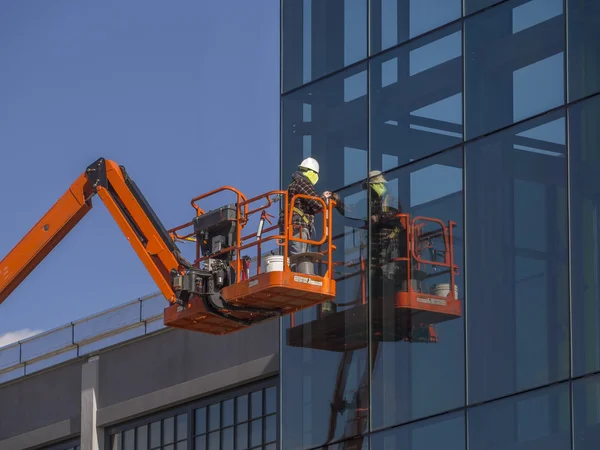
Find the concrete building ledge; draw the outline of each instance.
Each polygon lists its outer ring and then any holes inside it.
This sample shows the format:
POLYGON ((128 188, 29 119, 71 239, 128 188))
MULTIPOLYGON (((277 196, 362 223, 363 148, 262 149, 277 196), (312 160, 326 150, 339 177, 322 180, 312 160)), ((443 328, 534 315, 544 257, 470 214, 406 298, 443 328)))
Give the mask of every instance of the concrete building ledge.
POLYGON ((277 374, 279 370, 279 358, 276 353, 271 355, 179 384, 103 408, 97 410, 97 426, 104 427, 139 417, 166 408, 172 407, 205 396, 215 393, 277 374))
POLYGON ((21 450, 30 449, 47 445, 69 439, 77 436, 80 432, 80 422, 82 420, 78 417, 68 420, 64 420, 60 422, 25 433, 0 441, 0 449, 5 450, 21 450))

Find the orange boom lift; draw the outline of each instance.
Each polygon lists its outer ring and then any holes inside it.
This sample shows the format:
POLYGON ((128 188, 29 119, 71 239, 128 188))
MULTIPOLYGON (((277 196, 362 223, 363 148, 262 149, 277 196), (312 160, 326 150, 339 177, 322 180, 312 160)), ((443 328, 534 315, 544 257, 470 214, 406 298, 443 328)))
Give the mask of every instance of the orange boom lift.
POLYGON ((243 329, 251 325, 304 309, 335 298, 336 284, 331 275, 333 245, 328 231, 332 229, 332 210, 336 202, 313 198, 322 204, 323 236, 319 241, 308 241, 292 237, 290 205, 298 198, 312 198, 301 194, 289 199, 286 190, 271 191, 249 200, 234 187, 224 186, 191 200, 194 213, 192 221, 168 230, 164 227, 124 167, 101 157, 88 167, 48 212, 0 263, 0 304, 4 301, 42 260, 46 257, 92 208, 92 198, 97 194, 105 205, 169 304, 164 311, 164 322, 166 326, 220 335, 243 329), (289 242, 294 240, 326 247, 317 256, 328 268, 323 275, 292 272, 286 257, 278 270, 261 271, 261 250, 266 242, 272 241, 287 255, 289 242), (234 193, 236 202, 206 213, 199 205, 199 201, 221 192, 234 193), (279 201, 282 205, 284 225, 281 231, 277 225, 265 228, 263 223, 273 217, 266 211, 279 201), (193 262, 186 260, 176 245, 177 241, 195 241, 196 255, 193 262), (241 235, 251 215, 258 213, 261 219, 258 232, 241 235), (248 251, 256 246, 256 274, 250 274, 248 251))

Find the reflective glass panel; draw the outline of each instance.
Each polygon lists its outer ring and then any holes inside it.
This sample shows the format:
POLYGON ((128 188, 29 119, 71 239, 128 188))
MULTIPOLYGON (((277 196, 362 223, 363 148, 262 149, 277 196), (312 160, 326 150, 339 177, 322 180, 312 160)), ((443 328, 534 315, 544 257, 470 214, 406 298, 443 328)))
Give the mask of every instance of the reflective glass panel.
POLYGON ((277 423, 276 419, 277 419, 275 415, 266 418, 265 421, 265 439, 264 439, 266 443, 276 441, 277 437, 277 423))
POLYGON ((371 65, 370 83, 371 109, 370 113, 371 127, 371 169, 388 170, 460 143, 463 137, 462 78, 462 33, 460 24, 454 25, 386 53, 372 60, 371 65))
POLYGON ((466 136, 468 140, 533 116, 564 104, 564 25, 563 0, 512 0, 465 20, 466 136))
POLYGON ((195 433, 197 434, 201 434, 206 432, 207 426, 207 419, 206 408, 204 407, 195 410, 195 433))
POLYGON ((265 390, 265 414, 269 414, 277 412, 277 387, 270 387, 265 390))
POLYGON ((371 38, 371 54, 374 54, 444 25, 461 17, 461 0, 370 0, 371 38))
POLYGON ((257 419, 259 420, 252 421, 250 425, 251 430, 250 435, 251 446, 254 447, 260 445, 263 441, 263 423, 262 419, 257 419))
MULTIPOLYGON (((464 406, 464 328, 462 315, 464 292, 462 276, 463 258, 463 189, 462 148, 460 147, 384 174, 386 191, 382 196, 378 191, 378 183, 370 190, 371 244, 371 304, 373 356, 372 390, 372 428, 377 428, 398 424, 464 406), (408 267, 405 259, 394 263, 394 258, 408 258, 409 238, 414 244, 408 267), (452 281, 455 287, 452 298, 447 298, 452 281), (451 271, 452 259, 456 269, 451 271), (408 216, 394 216, 400 213, 408 216)), ((371 179, 373 183, 383 180, 371 179)))
POLYGON ((157 421, 150 424, 150 447, 153 448, 157 447, 161 445, 161 421, 157 421))
MULTIPOLYGON (((309 448, 364 432, 369 404, 368 394, 367 337, 366 281, 365 277, 367 236, 366 224, 367 210, 366 192, 359 183, 338 192, 346 208, 345 215, 334 211, 332 236, 337 247, 333 255, 337 295, 334 303, 326 303, 282 318, 282 351, 281 380, 283 449, 309 448), (345 401, 354 406, 347 408, 345 401)), ((316 264, 315 273, 321 273, 326 269, 316 264)))
POLYGON ((219 428, 220 426, 220 405, 221 404, 217 403, 209 406, 208 410, 209 414, 209 431, 211 431, 219 428))
POLYGON ((435 418, 417 422, 372 434, 370 445, 373 450, 383 450, 465 450, 465 423, 464 412, 460 412, 441 416, 435 418))
POLYGON ((475 142, 466 147, 467 278, 469 403, 480 402, 560 380, 569 375, 569 310, 568 299, 565 118, 562 111, 537 118, 475 142))
POLYGON ((244 395, 236 398, 236 423, 239 423, 248 420, 248 395, 244 395))
POLYGON ((283 90, 286 91, 359 61, 367 56, 367 0, 287 0, 283 2, 282 29, 283 47, 283 90))
POLYGON ((169 444, 174 442, 175 438, 175 426, 174 417, 170 417, 163 420, 163 444, 169 444))
POLYGON ((222 427, 226 427, 234 424, 234 399, 230 399, 222 402, 222 427))
POLYGON ((136 450, 147 450, 148 448, 148 429, 147 425, 144 425, 137 428, 136 450))
POLYGON ((595 97, 572 106, 569 111, 570 143, 570 187, 572 275, 572 303, 573 371, 575 376, 600 370, 600 186, 598 182, 598 174, 600 170, 600 105, 600 97, 595 97))
POLYGON ((575 443, 574 450, 595 450, 600 448, 600 376, 596 375, 595 376, 574 381, 573 384, 573 416, 575 443))
POLYGON ((123 450, 134 450, 135 438, 135 429, 131 429, 126 431, 123 433, 123 450))
POLYGON ((504 0, 465 0, 465 15, 468 15, 503 1, 504 0))
POLYGON ((282 105, 283 123, 282 135, 283 155, 282 181, 284 188, 290 181, 290 177, 304 158, 311 157, 318 159, 320 167, 319 180, 316 187, 319 192, 337 189, 365 178, 367 174, 368 121, 367 116, 367 74, 366 65, 361 65, 285 96, 282 105))
POLYGON ((570 0, 567 2, 568 8, 568 47, 569 55, 568 59, 569 75, 569 101, 574 101, 586 96, 594 94, 600 91, 600 2, 596 0, 570 0))
POLYGON ((187 436, 187 414, 181 414, 177 416, 177 432, 176 439, 179 440, 185 439, 187 436))
POLYGON ((570 406, 569 389, 568 382, 558 385, 492 402, 484 405, 468 409, 469 450, 571 450, 570 406))
POLYGON ((222 431, 222 444, 221 446, 222 450, 234 450, 234 446, 233 427, 230 427, 223 430, 222 431))
POLYGON ((208 450, 220 450, 220 434, 219 430, 214 432, 208 434, 208 450))
POLYGON ((263 390, 257 391, 251 393, 251 417, 256 418, 262 416, 263 412, 263 390))
POLYGON ((235 426, 235 435, 236 433, 235 442, 235 446, 236 450, 244 450, 248 448, 248 440, 249 436, 248 429, 248 423, 243 423, 245 424, 235 426))

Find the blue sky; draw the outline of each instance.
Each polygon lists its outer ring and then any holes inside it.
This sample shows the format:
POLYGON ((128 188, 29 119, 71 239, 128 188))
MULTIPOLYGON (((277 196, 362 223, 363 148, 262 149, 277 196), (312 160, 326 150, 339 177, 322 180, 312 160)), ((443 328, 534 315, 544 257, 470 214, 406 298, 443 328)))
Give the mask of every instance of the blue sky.
MULTIPOLYGON (((279 187, 279 0, 252 2, 241 0, 218 2, 140 0, 89 2, 54 0, 50 2, 0 2, 0 61, 0 192, 0 259, 4 256, 43 215, 92 161, 102 156, 124 164, 167 228, 189 221, 193 214, 188 202, 193 196, 229 183, 252 195, 279 187)), ((97 196, 93 209, 0 307, 0 335, 21 330, 47 330, 158 290, 97 196)))

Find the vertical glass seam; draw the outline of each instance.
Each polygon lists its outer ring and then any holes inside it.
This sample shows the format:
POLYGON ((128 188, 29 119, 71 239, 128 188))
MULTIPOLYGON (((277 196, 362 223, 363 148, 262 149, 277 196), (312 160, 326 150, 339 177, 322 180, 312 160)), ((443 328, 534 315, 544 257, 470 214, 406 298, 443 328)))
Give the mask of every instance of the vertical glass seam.
MULTIPOLYGON (((573 385, 572 379, 573 375, 573 307, 572 284, 572 241, 571 230, 572 226, 571 211, 571 171, 570 126, 570 109, 567 105, 565 108, 566 162, 566 187, 565 191, 567 206, 567 218, 566 222, 567 232, 567 269, 568 317, 568 330, 569 376, 569 382, 570 428, 571 448, 575 449, 574 422, 574 408, 573 385)), ((566 52, 566 44, 565 46, 565 54, 566 52)))
MULTIPOLYGON (((371 289, 371 282, 370 278, 371 270, 370 258, 371 250, 370 213, 371 209, 370 198, 370 190, 367 185, 367 220, 369 224, 367 228, 367 238, 366 253, 365 257, 367 262, 365 278, 368 307, 367 308, 367 355, 368 373, 367 377, 368 381, 368 395, 369 401, 366 431, 370 449, 370 435, 372 427, 373 394, 372 391, 372 372, 374 368, 374 361, 372 361, 372 312, 371 289)), ((371 60, 370 55, 371 51, 371 23, 370 10, 371 0, 366 0, 367 16, 367 62, 366 66, 367 74, 367 162, 366 179, 368 180, 369 173, 371 169, 371 146, 372 138, 371 115, 371 60)))
POLYGON ((569 86, 570 82, 569 71, 569 50, 568 52, 569 40, 568 33, 569 27, 568 8, 569 4, 569 0, 563 0, 564 21, 565 25, 564 32, 564 86, 564 100, 565 104, 568 104, 570 97, 569 86))
MULTIPOLYGON (((463 86, 462 103, 463 140, 462 147, 462 164, 463 166, 462 179, 463 188, 462 192, 463 238, 463 265, 462 269, 463 277, 463 339, 464 395, 464 429, 465 449, 469 450, 470 446, 469 436, 468 403, 468 351, 467 308, 468 296, 467 287, 468 283, 467 262, 468 234, 467 211, 467 160, 466 156, 467 148, 465 143, 466 139, 467 115, 467 93, 466 82, 467 72, 466 67, 467 63, 466 42, 466 20, 463 18, 461 22, 462 35, 462 82, 463 86)), ((464 15, 466 8, 466 0, 462 0, 462 15, 464 15)))
MULTIPOLYGON (((283 92, 284 88, 283 83, 284 69, 283 71, 284 59, 283 53, 284 51, 284 42, 283 38, 284 32, 284 10, 283 0, 280 0, 279 6, 280 10, 279 14, 280 18, 280 85, 279 118, 279 182, 280 190, 283 186, 283 98, 284 100, 283 92)), ((278 347, 279 351, 278 362, 278 382, 276 383, 278 394, 276 403, 278 411, 276 423, 277 431, 277 443, 275 447, 282 448, 283 420, 283 414, 282 395, 278 393, 283 391, 283 377, 281 376, 283 367, 283 338, 284 318, 279 316, 278 321, 279 326, 278 335, 278 347)), ((237 408, 235 396, 234 399, 234 445, 236 445, 237 436, 236 429, 236 418, 235 416, 237 408)))

